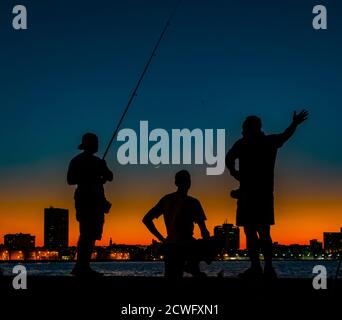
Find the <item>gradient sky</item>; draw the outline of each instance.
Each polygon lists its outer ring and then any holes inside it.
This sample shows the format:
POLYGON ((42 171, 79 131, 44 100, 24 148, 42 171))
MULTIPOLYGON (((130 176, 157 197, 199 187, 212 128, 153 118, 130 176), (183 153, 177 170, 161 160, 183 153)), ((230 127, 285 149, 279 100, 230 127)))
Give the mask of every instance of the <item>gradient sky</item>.
MULTIPOLYGON (((342 225, 342 150, 341 146, 342 88, 342 1, 321 1, 328 9, 328 31, 317 31, 312 28, 312 8, 318 1, 266 1, 184 0, 179 8, 122 127, 137 128, 140 120, 149 120, 150 128, 226 128, 227 149, 240 137, 241 123, 248 114, 256 114, 263 118, 265 133, 281 132, 290 123, 292 110, 306 107, 310 112, 310 118, 279 153, 276 171, 276 225, 273 229, 273 240, 282 243, 305 243, 314 238, 322 239, 322 231, 337 231, 342 225)), ((71 245, 77 241, 77 227, 73 205, 73 187, 66 185, 66 172, 69 161, 77 152, 76 148, 84 132, 93 131, 99 135, 101 155, 133 87, 176 0, 22 1, 28 11, 28 31, 14 31, 11 26, 12 12, 15 1, 3 0, 0 4, 0 105, 1 109, 0 142, 2 153, 0 160, 0 237, 7 233, 24 232, 36 234, 38 246, 43 244, 43 208, 50 206, 70 208, 70 231, 71 245)), ((190 170, 193 176, 192 195, 199 198, 206 212, 210 230, 228 218, 228 222, 235 222, 235 202, 228 197, 229 191, 237 185, 229 175, 205 176, 205 166, 121 166, 116 161, 117 142, 106 159, 115 173, 115 181, 107 186, 107 196, 113 204, 111 214, 107 217, 102 244, 107 244, 111 236, 116 243, 150 243, 152 237, 141 223, 142 216, 164 194, 174 190, 173 174, 184 167, 190 170)))

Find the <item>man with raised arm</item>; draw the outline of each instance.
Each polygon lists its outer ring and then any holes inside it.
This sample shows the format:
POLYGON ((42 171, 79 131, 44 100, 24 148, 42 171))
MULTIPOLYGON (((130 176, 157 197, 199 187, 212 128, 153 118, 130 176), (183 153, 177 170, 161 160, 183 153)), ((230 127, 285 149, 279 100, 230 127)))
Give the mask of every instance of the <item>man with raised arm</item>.
POLYGON ((308 115, 308 111, 304 110, 299 113, 294 112, 292 121, 290 125, 284 132, 279 134, 265 135, 262 129, 262 124, 261 119, 253 115, 247 117, 243 124, 242 131, 242 138, 237 141, 229 151, 226 156, 226 165, 231 175, 240 182, 240 188, 231 192, 232 197, 237 198, 237 210, 236 225, 244 227, 248 252, 251 262, 251 267, 239 276, 242 278, 260 278, 263 273, 265 278, 270 279, 277 278, 276 273, 272 265, 272 241, 270 233, 270 226, 275 224, 274 215, 274 169, 278 149, 293 135, 299 125, 307 119, 308 115), (264 270, 262 270, 259 259, 259 249, 261 249, 265 263, 264 270), (238 160, 238 169, 235 165, 238 160))

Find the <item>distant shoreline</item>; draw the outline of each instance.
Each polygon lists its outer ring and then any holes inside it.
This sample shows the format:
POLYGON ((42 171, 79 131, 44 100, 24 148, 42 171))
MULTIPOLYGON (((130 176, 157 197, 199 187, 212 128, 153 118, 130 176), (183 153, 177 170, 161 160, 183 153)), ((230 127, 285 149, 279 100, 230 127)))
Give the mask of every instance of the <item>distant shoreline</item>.
MULTIPOLYGON (((62 260, 2 260, 1 259, 0 264, 11 263, 74 263, 77 261, 75 260, 70 260, 66 261, 62 260)), ((92 260, 91 263, 110 263, 114 262, 119 263, 162 263, 165 261, 161 260, 92 260)), ((339 261, 339 258, 327 259, 284 259, 276 258, 272 260, 275 261, 297 261, 302 262, 323 261, 339 261)), ((248 257, 245 259, 238 259, 218 260, 214 260, 214 262, 232 262, 249 261, 248 257)))

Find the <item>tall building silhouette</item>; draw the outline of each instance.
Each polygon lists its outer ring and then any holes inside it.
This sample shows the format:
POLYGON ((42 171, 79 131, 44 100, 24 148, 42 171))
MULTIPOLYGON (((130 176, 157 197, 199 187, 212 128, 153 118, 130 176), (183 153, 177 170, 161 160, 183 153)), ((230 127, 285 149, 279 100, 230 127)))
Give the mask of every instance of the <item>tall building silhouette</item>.
POLYGON ((44 209, 44 247, 50 250, 56 250, 66 248, 68 247, 69 233, 69 213, 67 209, 55 208, 52 207, 44 209))
POLYGON ((224 250, 228 253, 236 253, 237 249, 238 251, 240 247, 240 232, 239 227, 236 226, 232 224, 228 224, 226 220, 221 226, 215 226, 214 229, 214 236, 219 239, 223 240, 224 250))

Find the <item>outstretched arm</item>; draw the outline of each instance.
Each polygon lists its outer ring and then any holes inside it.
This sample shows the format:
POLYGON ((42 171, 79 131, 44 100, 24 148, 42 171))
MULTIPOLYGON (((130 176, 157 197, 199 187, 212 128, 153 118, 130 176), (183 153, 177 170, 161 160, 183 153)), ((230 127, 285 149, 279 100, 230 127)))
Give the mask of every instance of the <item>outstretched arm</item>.
POLYGON ((160 241, 163 242, 166 240, 162 235, 157 229, 153 221, 155 218, 155 217, 160 215, 158 211, 157 205, 156 207, 152 208, 144 217, 142 221, 150 232, 160 241))
POLYGON ((294 110, 292 122, 289 127, 281 134, 282 142, 283 143, 285 143, 294 133, 295 132, 297 127, 307 119, 309 114, 307 110, 303 110, 297 114, 296 110, 295 112, 294 110))

